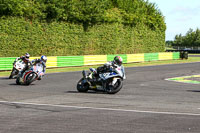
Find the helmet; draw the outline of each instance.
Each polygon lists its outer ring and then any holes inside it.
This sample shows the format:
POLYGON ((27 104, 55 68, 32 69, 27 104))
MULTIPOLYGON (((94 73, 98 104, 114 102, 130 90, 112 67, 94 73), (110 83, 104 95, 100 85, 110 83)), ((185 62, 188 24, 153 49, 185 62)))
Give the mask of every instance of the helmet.
POLYGON ((41 58, 42 61, 45 62, 47 61, 47 57, 44 55, 42 55, 41 58))
POLYGON ((30 55, 29 53, 26 53, 25 56, 26 59, 29 59, 30 55))
POLYGON ((114 60, 113 62, 118 65, 121 66, 123 61, 123 60, 120 56, 116 56, 115 55, 114 60))

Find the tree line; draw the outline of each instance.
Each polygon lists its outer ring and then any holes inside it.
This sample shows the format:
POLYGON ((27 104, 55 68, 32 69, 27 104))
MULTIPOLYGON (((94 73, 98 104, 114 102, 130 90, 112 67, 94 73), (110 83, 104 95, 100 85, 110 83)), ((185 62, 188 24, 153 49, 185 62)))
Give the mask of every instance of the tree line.
POLYGON ((178 34, 175 36, 174 41, 166 41, 166 43, 167 45, 176 46, 196 47, 200 47, 200 29, 198 28, 195 30, 194 31, 191 27, 187 32, 186 35, 178 34))
POLYGON ((0 16, 15 16, 24 17, 31 20, 35 19, 39 19, 40 21, 44 21, 44 20, 48 22, 53 21, 66 21, 66 22, 82 24, 85 30, 87 31, 88 27, 94 25, 104 23, 121 23, 125 25, 135 26, 140 23, 144 23, 146 25, 151 29, 154 30, 158 29, 165 32, 166 26, 164 22, 164 18, 160 11, 157 8, 156 4, 143 0, 0 0, 0 16))

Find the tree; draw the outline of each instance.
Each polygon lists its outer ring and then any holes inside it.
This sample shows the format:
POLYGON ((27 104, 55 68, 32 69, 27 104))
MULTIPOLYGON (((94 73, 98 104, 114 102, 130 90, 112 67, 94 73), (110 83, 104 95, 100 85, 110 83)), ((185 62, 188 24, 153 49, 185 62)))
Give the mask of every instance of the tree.
POLYGON ((197 28, 196 32, 195 30, 195 35, 194 46, 200 46, 200 29, 197 28))
POLYGON ((178 34, 180 35, 176 35, 175 38, 174 43, 173 41, 173 46, 181 46, 183 43, 183 39, 182 34, 178 34))
POLYGON ((109 0, 69 0, 67 4, 67 10, 66 10, 69 17, 68 16, 68 21, 76 23, 79 23, 83 24, 84 30, 87 31, 89 26, 95 25, 96 24, 100 22, 103 22, 103 15, 105 11, 105 10, 110 9, 112 6, 109 0))
POLYGON ((173 43, 173 46, 186 46, 191 47, 196 46, 200 46, 200 30, 197 28, 195 32, 194 30, 190 28, 186 34, 187 35, 183 36, 180 34, 181 35, 177 35, 176 34, 175 39, 173 43))
POLYGON ((166 45, 167 47, 171 47, 173 45, 173 41, 168 41, 170 40, 166 41, 166 45))

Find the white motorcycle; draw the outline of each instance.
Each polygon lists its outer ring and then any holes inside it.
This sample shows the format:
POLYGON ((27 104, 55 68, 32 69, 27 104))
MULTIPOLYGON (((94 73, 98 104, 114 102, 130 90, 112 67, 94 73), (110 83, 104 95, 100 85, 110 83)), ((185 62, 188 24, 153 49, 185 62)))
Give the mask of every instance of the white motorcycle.
POLYGON ((9 77, 9 79, 16 78, 19 72, 23 70, 25 66, 25 63, 21 60, 19 60, 13 63, 13 68, 9 77))
POLYGON ((30 70, 26 70, 22 75, 22 78, 18 77, 17 76, 16 83, 16 84, 21 85, 29 85, 33 82, 37 80, 41 80, 42 78, 43 75, 44 77, 43 69, 43 65, 39 63, 35 64, 37 65, 32 66, 30 70))
POLYGON ((83 70, 82 72, 83 78, 80 79, 77 84, 77 90, 80 92, 87 92, 88 90, 101 91, 105 92, 109 94, 114 94, 120 91, 123 85, 123 81, 125 78, 125 74, 124 69, 120 68, 114 68, 107 72, 101 73, 98 76, 100 77, 96 79, 94 76, 95 73, 97 72, 96 69, 92 68, 90 68, 90 73, 86 74, 87 73, 83 70))

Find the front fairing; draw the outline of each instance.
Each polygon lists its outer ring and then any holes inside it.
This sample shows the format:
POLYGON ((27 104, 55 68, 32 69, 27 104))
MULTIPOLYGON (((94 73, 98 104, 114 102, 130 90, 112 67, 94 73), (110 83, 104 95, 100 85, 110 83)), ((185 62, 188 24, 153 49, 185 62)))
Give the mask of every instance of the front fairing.
POLYGON ((25 68, 25 63, 21 60, 17 61, 14 65, 14 68, 18 70, 19 71, 23 70, 24 66, 25 68))
POLYGON ((101 79, 106 80, 110 78, 117 77, 119 77, 123 79, 124 75, 124 70, 123 72, 122 67, 118 67, 116 68, 112 68, 114 69, 110 72, 108 72, 100 74, 99 75, 101 79))
POLYGON ((22 84, 24 84, 26 81, 27 76, 32 73, 34 72, 30 69, 31 70, 26 70, 22 75, 22 77, 19 82, 22 84))

